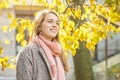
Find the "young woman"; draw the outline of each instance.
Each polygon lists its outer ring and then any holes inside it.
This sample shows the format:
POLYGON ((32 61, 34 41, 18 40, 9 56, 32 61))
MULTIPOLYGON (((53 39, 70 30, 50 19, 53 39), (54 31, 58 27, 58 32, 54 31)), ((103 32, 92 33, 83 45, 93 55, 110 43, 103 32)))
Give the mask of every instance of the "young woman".
POLYGON ((67 60, 65 55, 59 42, 59 25, 60 21, 58 15, 54 12, 50 10, 43 10, 38 13, 38 14, 35 18, 34 23, 35 21, 35 25, 32 37, 32 40, 30 44, 29 44, 21 50, 17 56, 17 60, 16 75, 16 79, 19 80, 66 80, 65 76, 65 72, 69 72, 69 69, 67 60))

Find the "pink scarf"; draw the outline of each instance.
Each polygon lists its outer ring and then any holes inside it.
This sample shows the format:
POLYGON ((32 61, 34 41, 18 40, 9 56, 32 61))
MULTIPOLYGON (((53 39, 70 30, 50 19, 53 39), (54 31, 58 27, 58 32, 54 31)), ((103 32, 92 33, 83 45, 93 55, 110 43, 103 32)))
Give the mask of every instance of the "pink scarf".
POLYGON ((36 37, 33 39, 34 44, 35 43, 36 43, 44 50, 48 60, 51 67, 52 74, 52 78, 53 80, 56 76, 57 78, 57 80, 65 80, 65 75, 63 67, 61 62, 59 56, 61 53, 61 46, 60 45, 56 40, 50 41, 46 39, 40 35, 36 37))

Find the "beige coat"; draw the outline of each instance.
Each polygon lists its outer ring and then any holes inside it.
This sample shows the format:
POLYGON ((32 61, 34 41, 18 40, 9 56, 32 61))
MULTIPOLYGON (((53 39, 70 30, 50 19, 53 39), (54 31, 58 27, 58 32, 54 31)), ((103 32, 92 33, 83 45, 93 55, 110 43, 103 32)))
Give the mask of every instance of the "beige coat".
POLYGON ((36 43, 32 43, 28 45, 21 50, 17 56, 17 60, 16 73, 16 79, 19 80, 52 80, 51 77, 52 79, 51 75, 50 64, 49 66, 48 61, 42 48, 39 48, 38 45, 34 44, 36 43))

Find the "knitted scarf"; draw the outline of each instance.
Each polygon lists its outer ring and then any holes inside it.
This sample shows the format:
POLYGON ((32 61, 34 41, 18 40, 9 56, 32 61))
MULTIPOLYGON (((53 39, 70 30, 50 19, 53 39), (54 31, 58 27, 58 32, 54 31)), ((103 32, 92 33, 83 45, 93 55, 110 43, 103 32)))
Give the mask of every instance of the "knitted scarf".
POLYGON ((59 56, 61 53, 61 46, 60 45, 56 40, 50 41, 46 39, 40 35, 38 36, 37 36, 33 39, 33 43, 37 43, 44 51, 46 55, 51 68, 52 74, 52 78, 53 80, 56 76, 57 78, 57 80, 65 80, 65 75, 63 67, 61 62, 59 56))

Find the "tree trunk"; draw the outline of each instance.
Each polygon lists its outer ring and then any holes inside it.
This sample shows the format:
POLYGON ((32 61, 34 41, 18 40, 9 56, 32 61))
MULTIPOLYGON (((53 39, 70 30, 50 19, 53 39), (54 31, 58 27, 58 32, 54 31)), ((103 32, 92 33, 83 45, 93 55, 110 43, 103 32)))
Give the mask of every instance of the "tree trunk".
POLYGON ((89 51, 86 47, 86 42, 80 42, 80 47, 79 45, 80 49, 77 49, 77 53, 74 57, 75 73, 76 79, 77 80, 94 80, 92 67, 92 63, 90 53, 89 51))

